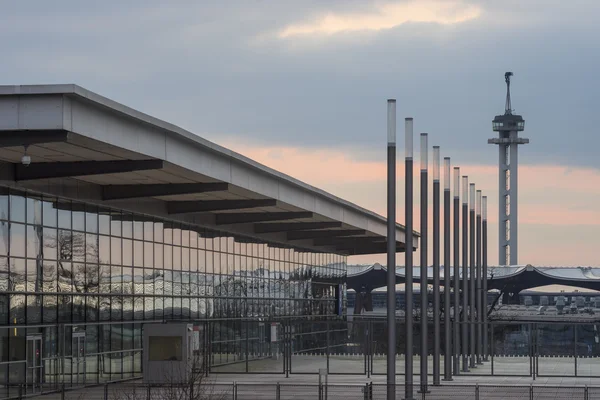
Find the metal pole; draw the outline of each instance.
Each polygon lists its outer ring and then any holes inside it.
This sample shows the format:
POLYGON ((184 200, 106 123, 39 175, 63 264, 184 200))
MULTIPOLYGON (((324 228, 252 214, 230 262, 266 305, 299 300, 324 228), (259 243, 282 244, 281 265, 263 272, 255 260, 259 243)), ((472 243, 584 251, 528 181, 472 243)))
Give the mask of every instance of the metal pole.
POLYGON ((468 372, 468 306, 468 278, 469 274, 468 267, 468 176, 463 176, 462 179, 462 259, 462 267, 463 275, 462 279, 463 283, 462 288, 462 343, 461 350, 462 356, 463 372, 468 372))
POLYGON ((454 375, 460 375, 460 237, 459 233, 460 227, 460 167, 454 167, 454 196, 453 201, 454 205, 453 224, 453 245, 454 249, 453 254, 453 267, 454 311, 454 375))
POLYGON ((440 321, 441 316, 440 313, 440 150, 439 146, 434 146, 433 149, 433 314, 434 336, 433 363, 433 385, 440 385, 440 334, 441 336, 440 321))
POLYGON ((477 190, 476 193, 476 297, 477 323, 476 327, 477 331, 477 347, 476 351, 478 364, 482 364, 482 332, 483 312, 482 307, 483 303, 482 294, 482 270, 481 259, 482 261, 481 252, 481 231, 482 227, 481 214, 481 206, 482 194, 481 190, 477 190))
POLYGON ((420 381, 421 385, 420 389, 421 393, 427 392, 428 369, 427 367, 428 345, 427 329, 428 327, 428 295, 427 291, 428 287, 427 277, 428 263, 428 185, 428 138, 427 133, 421 133, 421 149, 420 156, 421 160, 420 211, 421 248, 420 249, 420 285, 421 315, 421 324, 420 336, 421 340, 420 363, 420 381))
POLYGON ((475 298, 475 282, 476 278, 475 253, 475 184, 470 182, 469 203, 469 264, 470 268, 469 281, 469 300, 470 332, 470 368, 476 368, 476 344, 475 325, 476 321, 475 298))
POLYGON ((487 266, 488 268, 487 259, 487 196, 483 196, 482 199, 482 258, 483 302, 483 321, 484 325, 483 346, 483 353, 484 361, 488 361, 489 350, 488 347, 488 280, 487 266))
POLYGON ((405 302, 406 306, 405 315, 405 400, 409 400, 413 399, 413 296, 413 118, 406 118, 405 123, 405 224, 406 238, 405 261, 405 302))
POLYGON ((387 102, 387 123, 388 141, 387 150, 388 154, 387 187, 388 196, 387 211, 387 309, 388 335, 387 366, 387 400, 394 400, 396 396, 395 389, 396 343, 395 300, 395 287, 396 283, 395 279, 396 233, 396 129, 396 99, 389 99, 387 102))
POLYGON ((450 252, 450 157, 444 157, 444 221, 443 225, 444 237, 444 316, 444 329, 445 333, 444 346, 444 381, 452 381, 452 335, 450 307, 451 303, 451 296, 450 252))

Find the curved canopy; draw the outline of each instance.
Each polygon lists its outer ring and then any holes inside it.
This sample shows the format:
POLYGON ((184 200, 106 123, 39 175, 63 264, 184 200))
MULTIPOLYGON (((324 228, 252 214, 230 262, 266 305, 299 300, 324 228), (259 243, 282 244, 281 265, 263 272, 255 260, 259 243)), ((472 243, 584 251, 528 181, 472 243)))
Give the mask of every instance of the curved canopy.
MULTIPOLYGON (((596 290, 600 290, 600 268, 586 267, 536 267, 529 265, 525 266, 503 266, 487 267, 488 289, 501 289, 509 287, 519 291, 530 288, 549 285, 564 285, 596 290)), ((378 263, 370 265, 348 265, 347 282, 348 287, 357 291, 364 290, 369 291, 373 289, 386 286, 387 282, 387 268, 378 263)), ((397 284, 405 283, 406 267, 396 267, 395 275, 397 284)), ((420 282, 420 267, 413 267, 413 279, 415 283, 420 282)), ((429 283, 433 283, 433 267, 427 267, 427 279, 429 283)), ((440 266, 440 283, 444 285, 445 266, 440 266)), ((449 265, 448 269, 453 285, 454 268, 449 265)), ((461 280, 463 276, 463 269, 459 268, 459 275, 461 280)))

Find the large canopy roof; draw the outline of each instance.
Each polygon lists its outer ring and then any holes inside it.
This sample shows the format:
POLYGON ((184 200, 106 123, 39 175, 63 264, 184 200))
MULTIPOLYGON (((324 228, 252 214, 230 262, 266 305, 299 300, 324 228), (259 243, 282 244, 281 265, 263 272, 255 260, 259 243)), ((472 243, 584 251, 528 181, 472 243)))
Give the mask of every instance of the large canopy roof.
MULTIPOLYGON (((381 216, 265 166, 176 126, 144 114, 75 85, 41 85, 37 86, 0 86, 0 180, 12 186, 79 199, 129 210, 217 228, 221 230, 295 247, 347 255, 386 252, 386 219, 381 216), (28 168, 20 163, 26 147, 32 162, 28 168)), ((405 251, 404 226, 396 225, 396 251, 405 251)), ((411 245, 417 247, 418 234, 411 245)))
MULTIPOLYGON (((561 285, 578 287, 596 290, 600 290, 600 268, 586 267, 536 267, 529 265, 525 266, 502 266, 488 267, 488 289, 494 289, 515 288, 519 291, 525 289, 549 285, 561 285)), ((348 287, 355 290, 372 289, 387 286, 387 268, 377 263, 370 265, 348 265, 348 287)), ((405 283, 406 267, 396 267, 396 284, 405 283)), ((414 267, 413 272, 414 282, 420 282, 420 267, 414 267)), ((433 268, 428 266, 427 279, 429 283, 433 283, 433 268)), ((440 267, 441 284, 443 285, 446 268, 440 267)), ((454 276, 453 267, 448 267, 452 282, 454 276)), ((459 267, 459 277, 463 278, 463 270, 459 267)))

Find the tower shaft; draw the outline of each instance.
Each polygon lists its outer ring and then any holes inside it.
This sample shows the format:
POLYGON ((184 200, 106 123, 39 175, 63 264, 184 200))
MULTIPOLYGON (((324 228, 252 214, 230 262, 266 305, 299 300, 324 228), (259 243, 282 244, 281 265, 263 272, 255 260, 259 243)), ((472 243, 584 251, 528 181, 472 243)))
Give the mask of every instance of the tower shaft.
POLYGON ((500 136, 496 138, 488 139, 489 144, 499 145, 499 219, 498 223, 499 229, 499 265, 518 265, 518 145, 529 143, 529 139, 519 137, 519 132, 523 131, 525 122, 521 116, 512 114, 510 91, 510 78, 513 72, 506 72, 505 77, 507 92, 505 110, 504 115, 497 115, 493 121, 493 128, 500 136))
MULTIPOLYGON (((499 189, 498 187, 499 198, 499 265, 518 265, 518 158, 518 144, 516 141, 512 143, 499 145, 499 189)), ((517 135, 516 131, 510 133, 516 139, 517 135)))

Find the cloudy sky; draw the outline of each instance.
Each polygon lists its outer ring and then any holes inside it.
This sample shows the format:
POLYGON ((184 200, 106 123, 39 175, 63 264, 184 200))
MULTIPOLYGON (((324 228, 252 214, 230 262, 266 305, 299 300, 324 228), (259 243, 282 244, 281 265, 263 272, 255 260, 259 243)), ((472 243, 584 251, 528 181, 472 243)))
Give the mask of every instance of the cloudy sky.
MULTIPOLYGON (((0 5, 0 84, 74 83, 179 126, 374 211, 385 214, 386 98, 398 98, 398 118, 415 117, 415 132, 429 132, 431 145, 440 145, 443 153, 489 196, 490 237, 490 264, 497 263, 497 148, 488 144, 493 116, 504 112, 504 71, 513 71, 513 108, 527 120, 524 134, 532 143, 520 148, 520 262, 542 265, 600 265, 596 249, 600 233, 600 173, 598 125, 600 52, 600 3, 596 0, 411 0, 387 1, 345 0, 261 1, 257 0, 193 1, 124 0, 117 2, 87 2, 76 0, 1 0, 0 5)), ((386 256, 354 257, 350 261, 383 261, 386 256)), ((404 181, 400 179, 398 195, 402 200, 404 181)), ((405 221, 400 207, 398 222, 405 221)))

